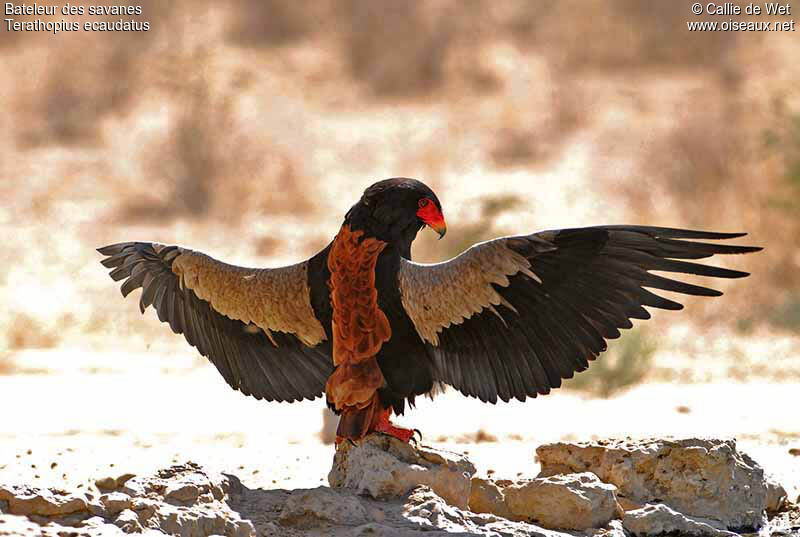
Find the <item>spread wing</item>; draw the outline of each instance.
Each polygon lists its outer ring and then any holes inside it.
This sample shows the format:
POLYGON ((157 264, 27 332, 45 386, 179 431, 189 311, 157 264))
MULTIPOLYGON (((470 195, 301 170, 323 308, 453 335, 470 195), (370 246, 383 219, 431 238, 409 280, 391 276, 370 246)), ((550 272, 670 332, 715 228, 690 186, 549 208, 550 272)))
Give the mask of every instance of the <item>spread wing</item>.
POLYGON ((142 290, 139 305, 142 312, 152 305, 161 321, 166 323, 213 363, 231 387, 256 398, 289 402, 322 395, 327 378, 333 369, 329 351, 321 344, 327 337, 312 307, 307 275, 308 262, 275 269, 251 269, 225 264, 204 254, 180 247, 140 242, 128 242, 97 249, 106 257, 101 263, 112 270, 109 275, 116 281, 124 280, 120 289, 124 297, 140 286, 142 290))
POLYGON ((651 316, 643 306, 672 310, 682 309, 682 304, 658 295, 648 289, 663 290, 690 295, 719 296, 721 292, 657 275, 650 271, 671 272, 723 278, 742 278, 748 273, 684 261, 719 254, 738 254, 757 251, 761 248, 688 241, 683 239, 717 240, 734 238, 745 235, 638 226, 605 226, 540 232, 532 235, 501 238, 476 245, 450 261, 429 265, 403 260, 399 274, 402 303, 421 338, 425 340, 439 380, 483 401, 519 399, 546 393, 588 366, 606 347, 606 340, 620 337, 619 329, 632 327, 631 319, 647 319, 651 316))

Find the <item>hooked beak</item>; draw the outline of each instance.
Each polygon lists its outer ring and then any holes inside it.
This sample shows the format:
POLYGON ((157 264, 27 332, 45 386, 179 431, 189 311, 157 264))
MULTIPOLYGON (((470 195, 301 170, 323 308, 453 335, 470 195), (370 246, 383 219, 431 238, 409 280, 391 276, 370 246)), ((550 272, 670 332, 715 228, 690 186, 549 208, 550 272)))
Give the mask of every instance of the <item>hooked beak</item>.
POLYGON ((417 215, 423 223, 431 228, 438 233, 440 240, 445 234, 447 229, 443 214, 439 208, 431 201, 424 205, 417 211, 417 215))
POLYGON ((446 223, 443 218, 440 220, 434 221, 427 224, 439 235, 439 241, 445 236, 447 229, 446 223))

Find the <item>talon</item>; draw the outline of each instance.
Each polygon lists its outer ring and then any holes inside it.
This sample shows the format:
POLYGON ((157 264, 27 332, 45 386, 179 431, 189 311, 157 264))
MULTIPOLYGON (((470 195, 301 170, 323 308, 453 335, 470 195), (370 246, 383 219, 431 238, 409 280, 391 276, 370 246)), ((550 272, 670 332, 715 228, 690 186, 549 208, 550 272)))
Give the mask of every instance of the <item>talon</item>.
POLYGON ((415 429, 408 429, 394 425, 389 419, 392 409, 390 408, 383 408, 376 416, 370 427, 369 432, 378 432, 398 439, 407 443, 411 441, 415 434, 420 434, 420 440, 422 436, 420 431, 415 429))
POLYGON ((374 431, 395 438, 407 443, 412 439, 414 435, 414 431, 410 429, 401 428, 387 423, 386 425, 374 431))
MULTIPOLYGON (((416 428, 414 428, 413 431, 415 434, 419 436, 419 438, 418 442, 421 443, 423 438, 423 436, 420 430, 416 428)), ((413 439, 413 436, 412 437, 413 439)))

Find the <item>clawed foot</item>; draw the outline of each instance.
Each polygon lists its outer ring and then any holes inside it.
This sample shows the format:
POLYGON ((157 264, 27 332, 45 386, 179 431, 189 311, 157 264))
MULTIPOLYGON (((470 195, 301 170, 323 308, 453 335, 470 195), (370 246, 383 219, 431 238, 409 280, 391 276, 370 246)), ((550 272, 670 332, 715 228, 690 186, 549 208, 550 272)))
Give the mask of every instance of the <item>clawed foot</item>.
POLYGON ((390 436, 397 438, 402 441, 408 443, 413 439, 416 444, 422 441, 422 432, 418 429, 409 429, 396 426, 387 420, 385 422, 381 422, 377 424, 375 431, 390 436), (415 439, 415 435, 418 435, 419 439, 415 439))
POLYGON ((388 426, 385 430, 377 430, 375 431, 398 439, 404 442, 409 443, 414 436, 415 432, 414 430, 392 426, 388 426))
POLYGON ((357 445, 364 436, 374 432, 387 435, 398 439, 408 444, 413 440, 416 445, 422 442, 422 432, 418 429, 411 429, 395 426, 389 419, 392 412, 391 408, 383 408, 373 416, 373 420, 364 435, 357 438, 351 438, 337 435, 336 442, 337 446, 345 440, 351 443, 351 445, 357 445))
POLYGON ((422 433, 417 429, 410 429, 399 427, 393 424, 389 419, 392 411, 391 408, 386 408, 378 415, 374 425, 373 431, 385 434, 397 438, 402 441, 408 443, 414 438, 415 443, 421 442, 422 438, 422 433), (418 442, 414 437, 416 433, 419 437, 418 442))

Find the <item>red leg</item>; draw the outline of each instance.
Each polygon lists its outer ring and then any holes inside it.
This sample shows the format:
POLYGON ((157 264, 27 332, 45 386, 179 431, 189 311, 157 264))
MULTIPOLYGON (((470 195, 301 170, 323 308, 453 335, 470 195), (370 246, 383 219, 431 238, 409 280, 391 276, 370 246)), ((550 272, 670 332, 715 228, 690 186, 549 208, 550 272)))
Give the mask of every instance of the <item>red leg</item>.
POLYGON ((388 408, 380 411, 371 429, 371 431, 383 433, 399 439, 405 442, 409 442, 414 435, 415 430, 398 427, 392 424, 388 417, 391 415, 392 409, 388 408))

